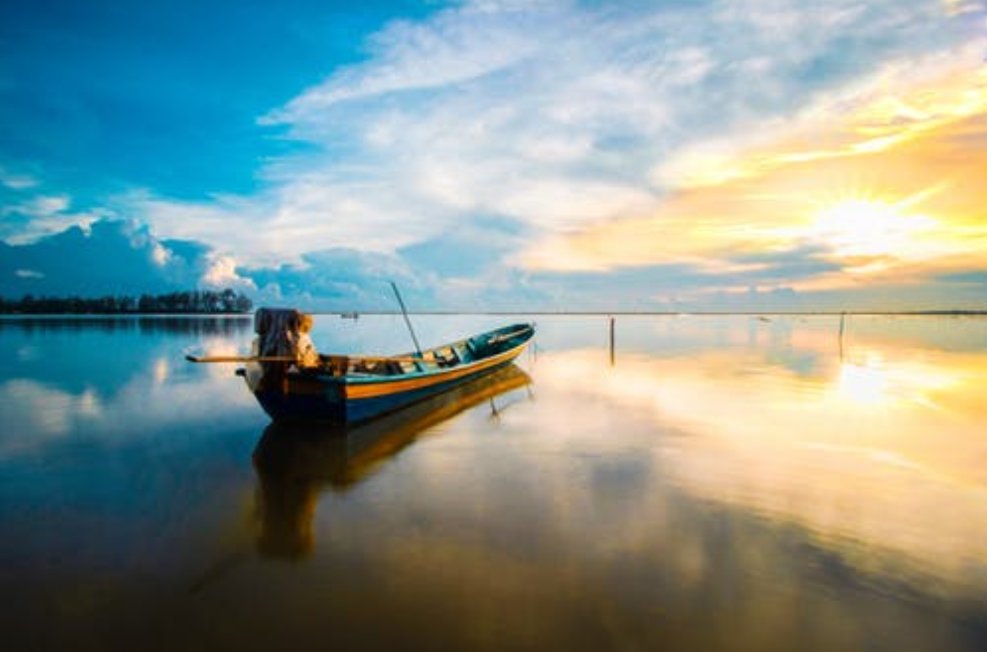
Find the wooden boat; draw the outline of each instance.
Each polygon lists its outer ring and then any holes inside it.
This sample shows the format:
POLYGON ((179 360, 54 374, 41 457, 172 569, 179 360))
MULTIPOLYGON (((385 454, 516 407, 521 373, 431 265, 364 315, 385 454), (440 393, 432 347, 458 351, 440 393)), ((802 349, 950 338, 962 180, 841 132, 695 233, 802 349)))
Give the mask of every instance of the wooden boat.
MULTIPOLYGON (((239 371, 265 411, 276 421, 312 420, 340 423, 356 423, 379 416, 445 391, 510 364, 524 349, 534 334, 534 325, 518 323, 419 352, 381 357, 335 355, 319 355, 316 366, 304 367, 294 363, 291 357, 260 357, 239 371)), ((262 322, 269 319, 258 312, 258 333, 263 339, 262 322)))

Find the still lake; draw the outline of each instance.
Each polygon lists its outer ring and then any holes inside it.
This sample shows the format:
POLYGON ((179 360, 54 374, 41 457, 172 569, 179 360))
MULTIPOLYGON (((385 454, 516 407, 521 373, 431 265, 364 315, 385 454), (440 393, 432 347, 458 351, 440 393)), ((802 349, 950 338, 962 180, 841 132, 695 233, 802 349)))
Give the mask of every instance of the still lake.
MULTIPOLYGON (((249 350, 253 324, 246 318, 1 319, 0 384, 0 574, 5 602, 0 614, 5 649, 325 649, 602 650, 987 650, 987 317, 848 316, 841 340, 839 316, 617 316, 612 357, 607 316, 416 316, 412 319, 426 347, 518 320, 537 322, 535 343, 513 370, 340 436, 326 428, 273 428, 230 364, 194 365, 182 360, 185 352, 230 353, 249 350)), ((312 338, 322 351, 393 354, 411 347, 400 315, 362 316, 357 320, 319 315, 312 338)))

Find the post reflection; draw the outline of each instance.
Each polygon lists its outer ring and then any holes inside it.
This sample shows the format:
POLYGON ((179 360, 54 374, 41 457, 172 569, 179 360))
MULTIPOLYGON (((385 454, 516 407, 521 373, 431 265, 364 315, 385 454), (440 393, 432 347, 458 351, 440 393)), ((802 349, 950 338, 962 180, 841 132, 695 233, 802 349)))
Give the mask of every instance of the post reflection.
POLYGON ((264 431, 253 453, 253 463, 258 479, 255 505, 258 528, 256 544, 260 554, 268 557, 297 559, 309 556, 315 549, 313 521, 320 492, 324 489, 343 493, 366 479, 388 459, 412 444, 431 428, 489 400, 492 416, 499 414, 494 398, 531 384, 530 376, 513 364, 494 373, 370 422, 353 426, 272 422, 264 431))

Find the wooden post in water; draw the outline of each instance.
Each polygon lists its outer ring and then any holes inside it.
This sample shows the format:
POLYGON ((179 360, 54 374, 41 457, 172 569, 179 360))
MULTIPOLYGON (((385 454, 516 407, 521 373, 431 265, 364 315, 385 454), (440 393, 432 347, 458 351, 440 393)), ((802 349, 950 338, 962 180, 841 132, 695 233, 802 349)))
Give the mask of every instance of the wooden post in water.
POLYGON ((839 330, 839 352, 840 362, 842 362, 844 357, 844 342, 845 322, 846 314, 844 311, 841 315, 839 330))

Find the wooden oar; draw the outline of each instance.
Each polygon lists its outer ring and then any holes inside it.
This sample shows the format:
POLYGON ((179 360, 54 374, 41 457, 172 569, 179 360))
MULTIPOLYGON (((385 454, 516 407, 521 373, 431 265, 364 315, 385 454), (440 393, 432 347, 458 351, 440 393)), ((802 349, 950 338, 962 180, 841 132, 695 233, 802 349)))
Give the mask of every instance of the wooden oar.
POLYGON ((280 356, 239 356, 235 355, 229 356, 196 356, 189 354, 185 356, 186 361, 197 363, 214 363, 237 362, 296 362, 296 357, 280 356))

